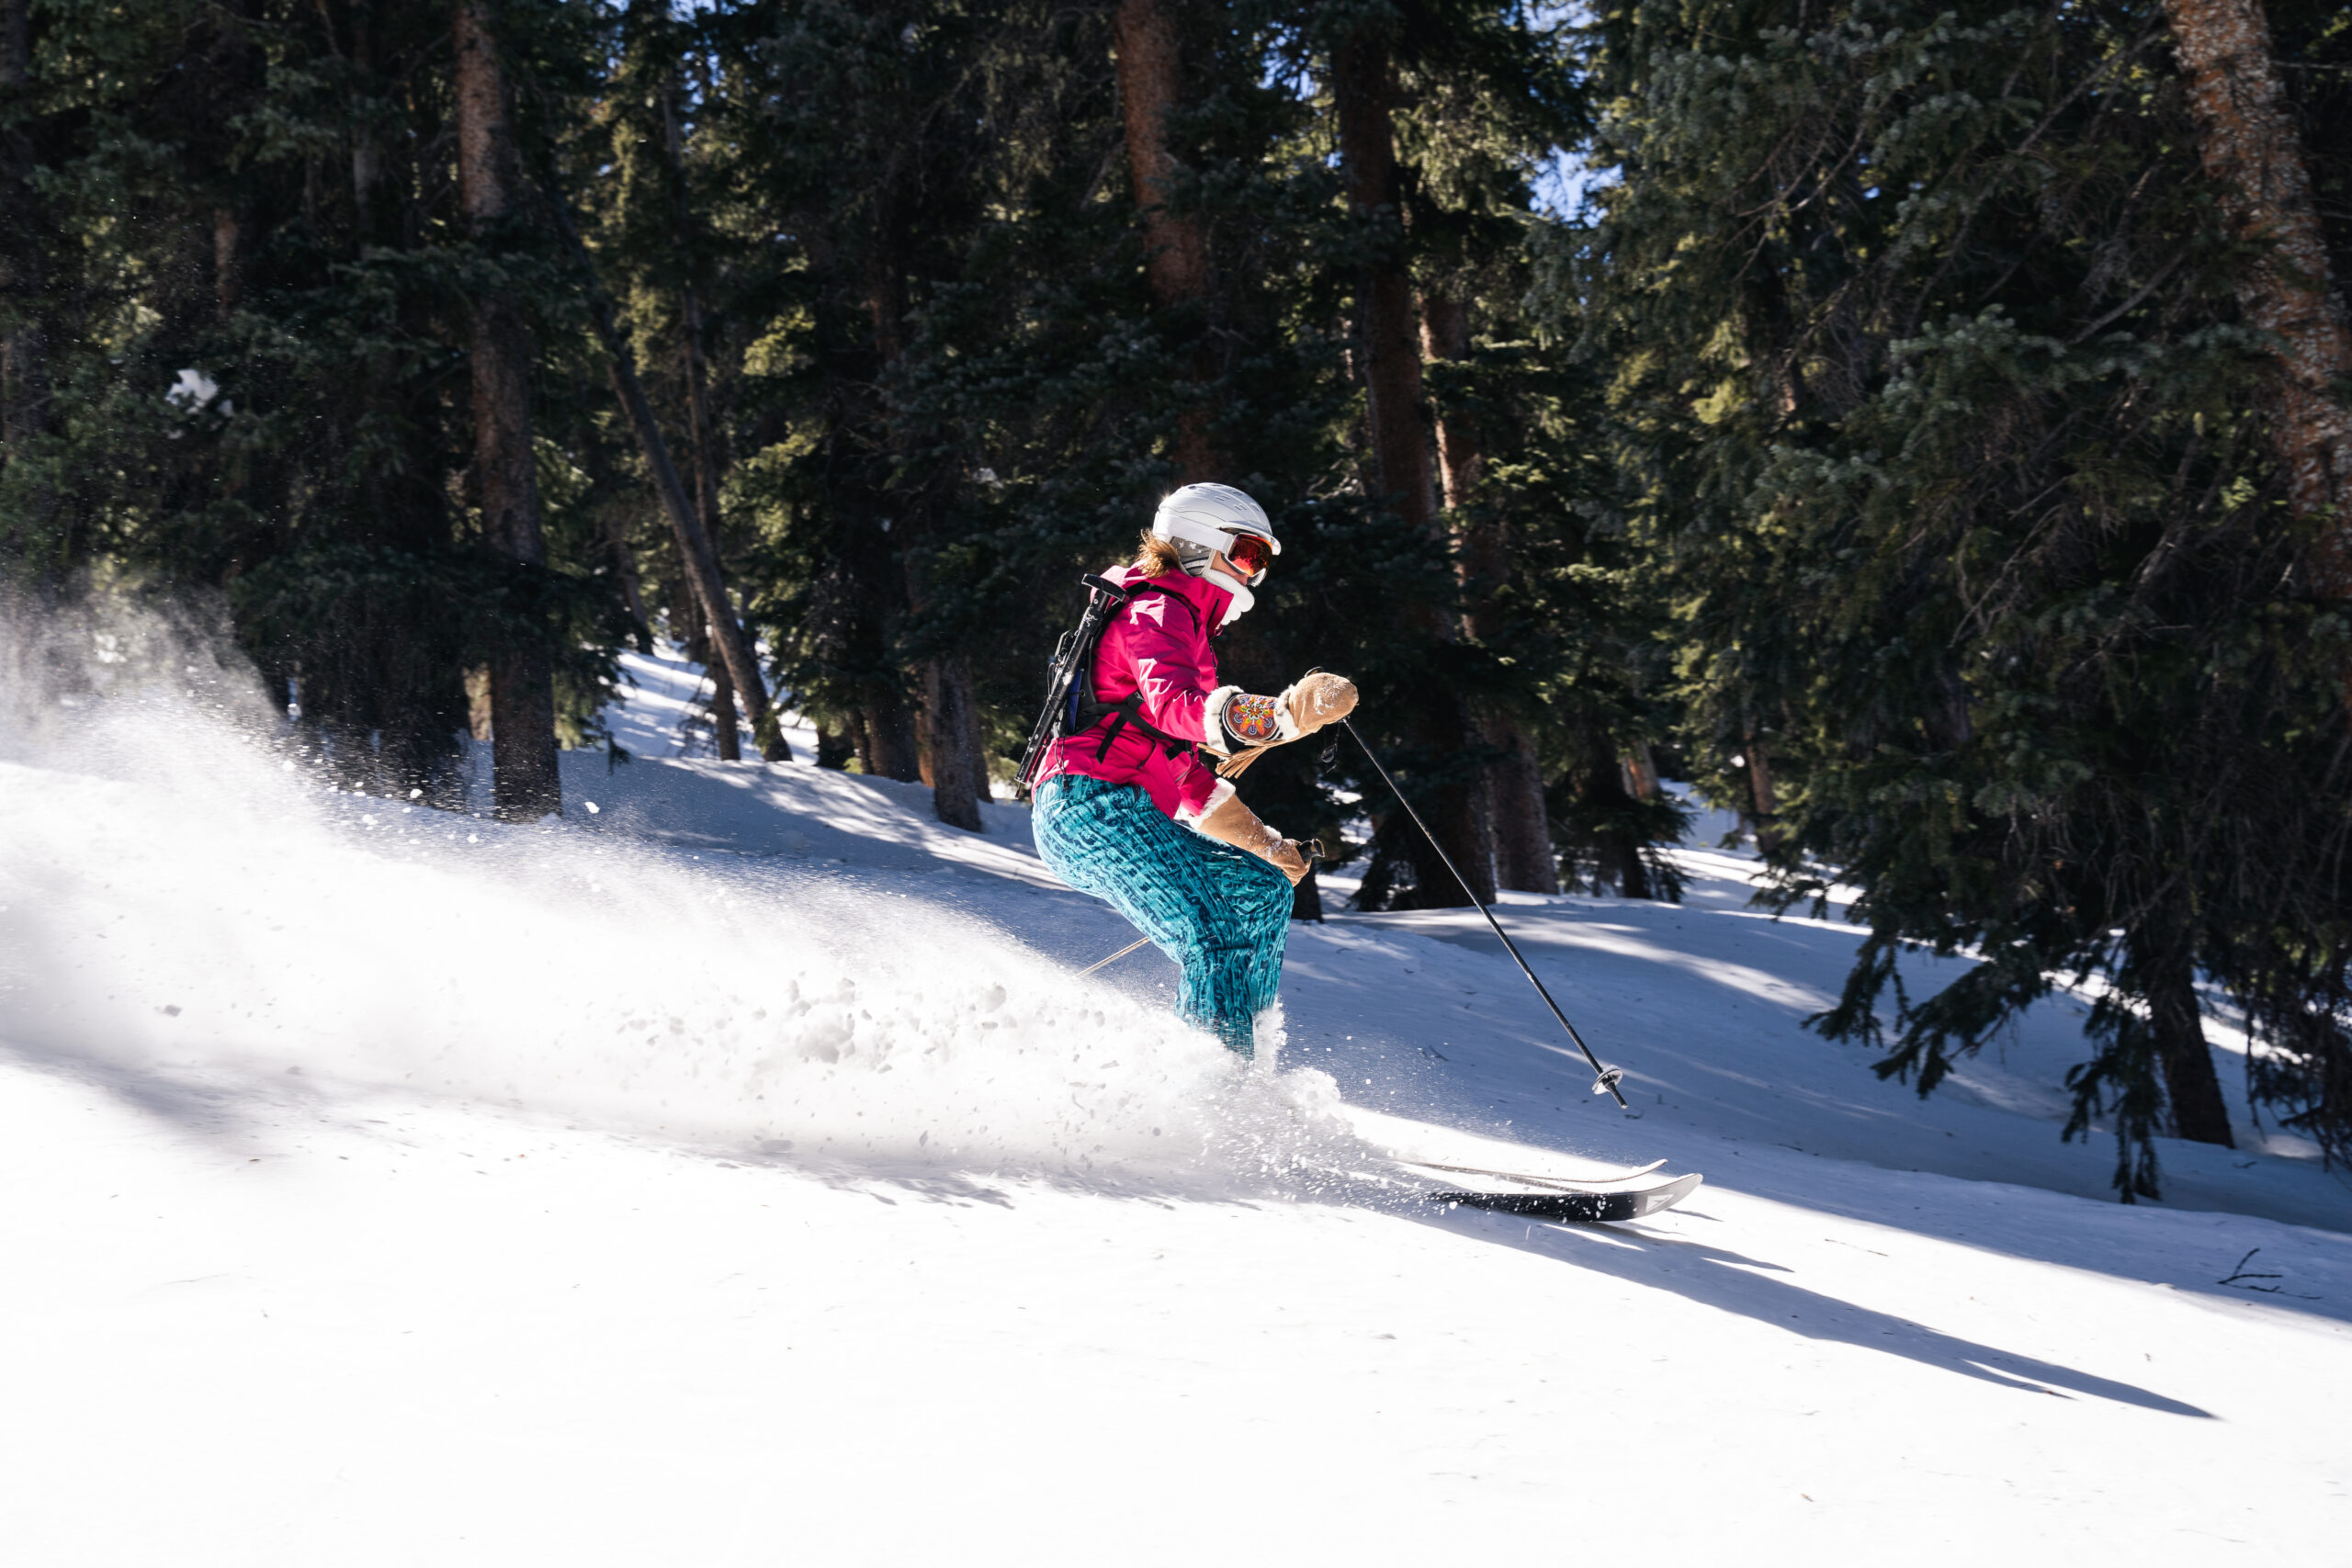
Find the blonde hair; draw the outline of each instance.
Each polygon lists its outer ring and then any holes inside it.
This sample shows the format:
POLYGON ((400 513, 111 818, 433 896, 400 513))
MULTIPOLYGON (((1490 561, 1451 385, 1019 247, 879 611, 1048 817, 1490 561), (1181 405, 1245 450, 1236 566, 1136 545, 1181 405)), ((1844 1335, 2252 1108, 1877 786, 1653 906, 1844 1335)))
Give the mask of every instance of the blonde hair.
POLYGON ((1140 532, 1136 554, 1132 565, 1150 579, 1182 571, 1182 558, 1173 542, 1158 536, 1148 529, 1140 532))

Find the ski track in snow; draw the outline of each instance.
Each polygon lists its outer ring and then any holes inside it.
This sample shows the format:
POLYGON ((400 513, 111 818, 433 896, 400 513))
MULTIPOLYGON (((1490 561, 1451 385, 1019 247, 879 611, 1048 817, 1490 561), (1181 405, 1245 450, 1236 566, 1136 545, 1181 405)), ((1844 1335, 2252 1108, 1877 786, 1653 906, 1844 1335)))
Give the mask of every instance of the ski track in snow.
MULTIPOLYGON (((1749 908, 1746 856, 1693 847, 1685 905, 1510 895, 1502 917, 1636 1104, 1617 1113, 1474 911, 1340 917, 1292 933, 1283 1074, 1247 1073, 1163 1015, 1173 968, 1148 948, 1086 982, 1070 976, 1132 935, 1037 865, 1022 807, 989 806, 978 837, 936 824, 926 790, 809 767, 662 757, 693 667, 648 669, 613 727, 639 761, 566 753, 567 821, 514 828, 326 789, 276 753, 232 664, 191 652, 170 687, 122 679, 62 706, 0 714, 0 1175, 9 1194, 0 1539, 37 1563, 1522 1562, 1641 1550, 1668 1561, 1968 1562, 2006 1547, 2031 1560, 2340 1562, 2348 1468, 2332 1441, 2352 1380, 2352 1193, 2297 1141, 2256 1127, 2222 1055, 2241 1150, 2165 1144, 2165 1203, 2109 1201, 2110 1141, 2059 1142, 2083 1004, 2062 996, 1926 1101, 1798 1026, 1835 993, 1857 935, 1837 920, 1767 919, 1749 908), (1633 1225, 1578 1227, 1396 1207, 1348 1176, 1376 1145, 1457 1163, 1575 1175, 1664 1156, 1709 1181, 1684 1208, 1633 1225)), ((1905 983, 1929 987, 1952 965, 1916 954, 1905 983)))

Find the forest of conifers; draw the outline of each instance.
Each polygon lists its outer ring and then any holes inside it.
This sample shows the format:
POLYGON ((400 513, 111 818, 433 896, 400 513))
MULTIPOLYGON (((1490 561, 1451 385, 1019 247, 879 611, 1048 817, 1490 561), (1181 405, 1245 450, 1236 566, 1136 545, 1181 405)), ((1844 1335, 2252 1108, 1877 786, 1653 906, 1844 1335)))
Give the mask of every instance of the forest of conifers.
MULTIPOLYGON (((2229 1141, 2204 1016, 2249 1031, 2255 1103, 2336 1157, 2352 1154, 2351 809, 2352 350, 2339 285, 2352 271, 2352 9, 2312 0, 1654 0, 1582 7, 1411 0, 0 0, 0 565, 14 615, 127 596, 205 620, 243 647, 312 760, 345 785, 461 807, 469 737, 490 739, 499 814, 527 821, 560 807, 557 748, 597 747, 621 649, 672 636, 708 669, 707 747, 788 754, 769 695, 815 724, 816 762, 930 784, 942 820, 968 829, 1013 772, 1056 639, 1173 485, 1216 479, 1263 502, 1285 547, 1253 613, 1222 639, 1225 677, 1264 692, 1317 665, 1361 683, 1360 724, 1477 887, 1675 897, 1676 777, 1747 819, 1785 910, 1848 887, 1866 932, 1846 996, 1815 1023, 1926 1089, 2058 984, 2095 994, 2075 1121, 2117 1130, 2120 1190, 2154 1193, 2155 1134, 2229 1141), (1907 992, 1894 961, 1917 946, 1983 960, 1932 997, 1907 992)), ((1351 750, 1276 750, 1243 784, 1269 821, 1358 863, 1366 908, 1444 906, 1464 896, 1351 750)))

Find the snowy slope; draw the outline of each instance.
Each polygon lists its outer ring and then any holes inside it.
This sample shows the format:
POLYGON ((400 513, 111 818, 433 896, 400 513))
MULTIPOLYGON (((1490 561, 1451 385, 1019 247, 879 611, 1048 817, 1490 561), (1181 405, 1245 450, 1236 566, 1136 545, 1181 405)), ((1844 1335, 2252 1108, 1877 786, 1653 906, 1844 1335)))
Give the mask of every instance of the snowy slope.
POLYGON ((2352 1379, 2352 1197, 2298 1145, 2242 1126, 2240 1153, 2166 1145, 2166 1204, 2106 1201, 2111 1147, 2057 1141, 2076 1018, 2062 1001, 1928 1102, 1795 1026, 1838 982, 1850 930, 1754 915, 1739 855, 1693 848, 1685 906, 1517 897, 1503 913, 1589 1038, 1626 1067, 1639 1118, 1608 1109, 1474 913, 1346 917, 1293 933, 1284 1074, 1247 1076, 1161 1016, 1170 968, 1148 950, 1083 983, 1070 972, 1131 940, 1122 922, 1042 873, 1018 807, 990 807, 978 837, 932 821, 925 791, 808 766, 567 755, 568 821, 516 829, 326 791, 279 758, 209 667, 189 687, 0 718, 0 1240, 14 1286, 0 1302, 0 1541, 37 1563, 1522 1562, 1635 1553, 1665 1562, 1742 1561, 2342 1561, 2348 1467, 2335 1440, 2352 1379), (1368 1146, 1564 1174, 1666 1154, 1709 1182, 1684 1209, 1636 1225, 1570 1228, 1469 1213, 1398 1213, 1363 1181, 1368 1146))

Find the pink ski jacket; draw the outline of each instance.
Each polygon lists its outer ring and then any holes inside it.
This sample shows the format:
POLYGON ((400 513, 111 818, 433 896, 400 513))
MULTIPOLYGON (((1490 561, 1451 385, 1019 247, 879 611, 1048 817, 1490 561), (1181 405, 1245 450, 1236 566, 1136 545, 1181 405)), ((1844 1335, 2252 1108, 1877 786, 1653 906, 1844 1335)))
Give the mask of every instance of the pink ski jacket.
MULTIPOLYGON (((1209 638, 1232 597, 1228 591, 1202 579, 1170 572, 1114 612, 1102 635, 1093 664, 1094 695, 1100 702, 1118 703, 1136 693, 1140 717, 1163 733, 1187 742, 1223 741, 1212 729, 1235 688, 1220 686, 1209 638)), ((1102 739, 1118 723, 1114 715, 1056 743, 1040 770, 1040 783, 1064 773, 1141 786, 1160 812, 1190 826, 1234 794, 1234 787, 1188 750, 1170 757, 1169 746, 1129 725, 1120 725, 1106 751, 1102 739)), ((1147 580, 1136 568, 1109 570, 1102 575, 1128 587, 1147 580)))

